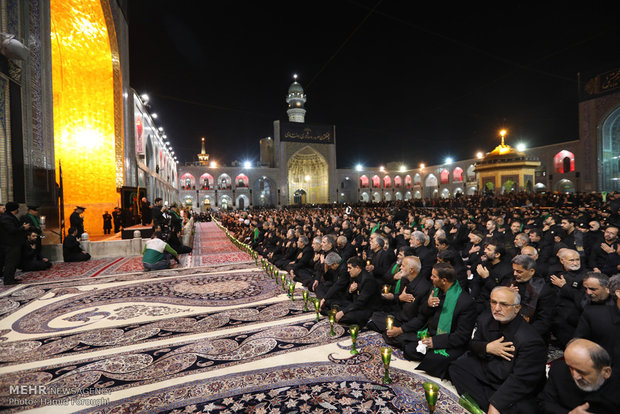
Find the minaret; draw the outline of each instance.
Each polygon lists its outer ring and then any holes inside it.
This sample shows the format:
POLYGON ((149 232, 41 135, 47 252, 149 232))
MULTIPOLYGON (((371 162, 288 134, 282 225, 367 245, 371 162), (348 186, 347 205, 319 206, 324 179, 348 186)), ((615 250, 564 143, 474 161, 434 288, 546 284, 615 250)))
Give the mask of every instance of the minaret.
POLYGON ((206 153, 205 144, 205 139, 203 136, 201 139, 201 153, 197 155, 199 162, 200 165, 207 165, 209 160, 209 154, 206 153))
POLYGON ((304 109, 304 105, 306 101, 306 96, 301 85, 297 81, 297 76, 295 73, 294 78, 294 82, 290 86, 288 90, 288 94, 286 100, 289 109, 287 111, 288 116, 290 122, 303 123, 305 122, 305 116, 306 110, 304 109))

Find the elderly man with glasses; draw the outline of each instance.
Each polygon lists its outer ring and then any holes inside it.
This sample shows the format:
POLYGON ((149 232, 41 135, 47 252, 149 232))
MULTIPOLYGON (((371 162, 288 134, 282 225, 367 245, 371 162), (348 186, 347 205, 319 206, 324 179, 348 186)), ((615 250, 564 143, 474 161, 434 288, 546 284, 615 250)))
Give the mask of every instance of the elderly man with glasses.
POLYGON ((532 413, 537 411, 536 397, 544 385, 545 377, 546 351, 545 343, 534 327, 528 324, 519 314, 521 306, 519 293, 508 287, 498 286, 492 290, 490 297, 490 311, 483 312, 478 319, 477 328, 469 347, 469 351, 451 364, 449 371, 451 380, 460 394, 468 393, 486 413, 532 413))

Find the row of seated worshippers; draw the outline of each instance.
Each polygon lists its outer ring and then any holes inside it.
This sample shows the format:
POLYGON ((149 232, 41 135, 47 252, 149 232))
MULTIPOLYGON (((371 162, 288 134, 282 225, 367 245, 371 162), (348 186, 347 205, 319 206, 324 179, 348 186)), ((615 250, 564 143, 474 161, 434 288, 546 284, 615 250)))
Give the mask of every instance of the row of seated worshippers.
POLYGON ((256 220, 250 239, 254 248, 317 295, 324 315, 336 307, 336 320, 343 325, 356 324, 381 333, 388 344, 402 349, 405 357, 419 363, 417 368, 437 377, 451 380, 460 393, 470 393, 487 412, 567 412, 577 408, 589 412, 620 412, 620 396, 610 391, 617 387, 620 368, 613 369, 615 360, 620 362, 620 276, 610 277, 584 264, 588 260, 579 247, 555 237, 551 226, 500 232, 488 221, 485 227, 465 225, 457 227, 432 226, 433 233, 408 226, 377 228, 377 220, 370 218, 360 238, 350 233, 346 221, 324 232, 299 222, 284 231, 268 220, 263 221, 261 231, 256 220), (544 376, 549 343, 565 347, 565 358, 552 363, 549 377, 544 376), (454 240, 458 233, 467 240, 460 246, 454 240), (539 259, 550 251, 545 261, 539 259), (388 315, 393 327, 388 327, 388 315))

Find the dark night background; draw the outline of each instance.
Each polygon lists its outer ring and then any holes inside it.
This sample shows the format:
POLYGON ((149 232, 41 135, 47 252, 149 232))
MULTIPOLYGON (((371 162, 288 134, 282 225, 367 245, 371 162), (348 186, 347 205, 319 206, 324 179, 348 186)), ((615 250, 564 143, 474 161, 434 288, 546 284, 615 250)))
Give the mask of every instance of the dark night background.
POLYGON ((392 161, 404 161, 410 167, 441 163, 447 155, 457 159, 472 158, 477 151, 489 151, 499 143, 498 130, 508 128, 507 144, 537 146, 578 139, 578 74, 587 75, 620 67, 620 28, 616 13, 599 3, 508 3, 487 8, 468 3, 455 6, 444 3, 420 6, 418 2, 386 0, 356 0, 265 2, 247 1, 203 2, 195 1, 129 0, 127 13, 130 35, 130 84, 139 93, 149 93, 152 111, 159 115, 158 123, 164 127, 180 162, 192 161, 200 149, 200 137, 207 137, 207 150, 218 163, 259 159, 258 139, 273 135, 273 120, 287 120, 285 97, 295 72, 308 97, 306 123, 336 125, 338 168, 349 168, 360 162, 371 167, 392 161))

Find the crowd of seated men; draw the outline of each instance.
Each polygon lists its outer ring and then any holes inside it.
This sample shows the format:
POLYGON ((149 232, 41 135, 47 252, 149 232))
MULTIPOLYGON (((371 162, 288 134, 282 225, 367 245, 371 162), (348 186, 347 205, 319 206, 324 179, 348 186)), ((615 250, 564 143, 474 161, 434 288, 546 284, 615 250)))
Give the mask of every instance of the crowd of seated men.
POLYGON ((620 412, 620 274, 620 252, 618 240, 620 194, 612 194, 604 201, 600 194, 529 198, 504 197, 463 197, 458 201, 434 201, 431 207, 409 202, 375 205, 302 207, 223 214, 218 217, 238 238, 250 244, 254 250, 318 296, 323 314, 336 309, 336 321, 343 325, 356 324, 381 334, 387 344, 400 348, 407 359, 420 362, 417 368, 430 375, 451 381, 459 393, 469 393, 488 413, 587 413, 620 412), (564 349, 564 357, 554 361, 546 375, 548 349, 564 349))

